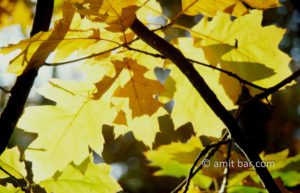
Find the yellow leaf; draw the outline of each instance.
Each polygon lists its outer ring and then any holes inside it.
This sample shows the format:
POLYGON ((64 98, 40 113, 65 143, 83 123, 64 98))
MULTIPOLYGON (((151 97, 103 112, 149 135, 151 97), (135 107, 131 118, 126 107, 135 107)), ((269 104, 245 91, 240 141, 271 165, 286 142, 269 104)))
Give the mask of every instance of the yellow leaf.
POLYGON ((67 32, 71 21, 73 16, 74 10, 70 6, 66 4, 65 7, 65 17, 57 23, 55 28, 49 32, 41 32, 26 40, 21 41, 19 44, 8 47, 1 50, 0 54, 5 54, 21 48, 21 52, 12 60, 8 70, 10 72, 15 73, 18 75, 22 74, 24 70, 27 70, 33 68, 39 68, 45 61, 51 52, 54 51, 62 39, 63 39, 67 32))
POLYGON ((125 57, 123 61, 115 61, 125 64, 124 68, 128 69, 128 74, 129 72, 130 79, 124 87, 120 87, 115 91, 113 96, 118 97, 122 97, 129 98, 129 104, 132 111, 132 117, 134 118, 137 116, 145 115, 146 114, 150 116, 155 113, 162 104, 153 97, 164 91, 164 87, 160 84, 158 80, 145 79, 144 74, 149 70, 145 67, 140 65, 134 60, 125 57))
POLYGON ((3 193, 25 193, 20 187, 16 187, 18 188, 14 187, 12 184, 8 184, 5 186, 0 185, 0 192, 3 193))
MULTIPOLYGON (((278 45, 286 31, 275 26, 261 26, 262 16, 262 11, 257 11, 252 11, 248 14, 231 21, 230 15, 220 12, 210 21, 206 18, 202 19, 202 21, 193 28, 191 32, 195 38, 199 38, 196 46, 202 48, 205 54, 205 57, 211 65, 219 65, 224 69, 232 72, 247 80, 263 87, 269 87, 280 81, 292 73, 288 66, 290 61, 290 57, 278 49, 278 45)), ((220 81, 228 94, 234 102, 236 102, 240 92, 241 86, 237 80, 224 74, 221 74, 220 81)), ((250 93, 255 94, 259 90, 250 88, 250 93)))
POLYGON ((125 32, 127 28, 131 25, 135 18, 135 11, 139 8, 135 5, 137 4, 137 0, 130 0, 126 1, 118 0, 86 0, 80 3, 76 2, 77 11, 81 14, 86 16, 93 21, 96 21, 105 23, 108 25, 106 29, 113 32, 125 32))
POLYGON ((182 12, 188 15, 195 15, 202 14, 210 17, 215 16, 218 11, 223 11, 227 13, 232 13, 232 15, 237 16, 241 15, 247 12, 248 11, 246 7, 242 4, 241 4, 240 0, 213 0, 215 1, 207 0, 182 0, 182 12))
POLYGON ((39 185, 43 187, 47 192, 64 193, 68 192, 69 193, 116 193, 122 190, 122 189, 115 179, 110 176, 111 167, 104 163, 100 164, 96 164, 92 163, 92 160, 88 160, 87 164, 86 169, 82 170, 81 166, 75 166, 72 164, 70 164, 65 168, 57 175, 55 177, 49 178, 39 183, 39 185))
POLYGON ((242 2, 243 2, 254 8, 261 9, 265 9, 272 8, 280 6, 279 0, 262 0, 264 1, 258 0, 242 0, 242 2))
POLYGON ((25 35, 28 27, 31 25, 32 21, 32 12, 30 8, 26 5, 24 1, 18 1, 2 0, 0 4, 0 28, 14 24, 18 24, 21 25, 22 31, 25 35))
MULTIPOLYGON (((19 179, 25 178, 25 177, 27 173, 25 169, 25 163, 20 161, 20 153, 17 147, 13 147, 15 148, 9 149, 8 148, 1 154, 0 159, 0 166, 16 178, 19 179)), ((11 176, 9 176, 1 170, 0 171, 0 179, 3 178, 7 178, 11 176)))
POLYGON ((56 56, 52 57, 52 62, 62 62, 69 58, 71 55, 77 59, 85 56, 109 50, 119 45, 113 41, 119 37, 110 34, 104 33, 98 29, 102 26, 98 23, 92 22, 86 19, 81 19, 80 14, 74 14, 73 7, 65 3, 64 10, 64 18, 58 21, 52 30, 48 32, 41 32, 30 38, 22 41, 16 45, 5 48, 0 51, 0 54, 8 54, 16 50, 20 50, 20 52, 15 53, 15 57, 11 61, 8 70, 10 72, 18 75, 22 74, 25 69, 36 68, 40 67, 45 62, 49 55, 52 51, 56 56))
POLYGON ((26 108, 25 112, 17 126, 29 132, 34 132, 38 134, 38 138, 31 143, 29 148, 25 153, 27 159, 33 162, 32 168, 34 173, 34 178, 37 182, 43 180, 52 175, 58 170, 62 170, 68 163, 72 161, 77 164, 81 163, 89 154, 89 147, 100 154, 102 150, 104 141, 101 131, 103 124, 110 124, 113 120, 117 113, 110 108, 109 96, 104 95, 100 100, 92 100, 92 93, 96 89, 91 83, 77 82, 71 82, 53 79, 49 84, 39 89, 39 93, 58 103, 54 106, 43 106, 26 108))
MULTIPOLYGON (((212 111, 205 102, 188 80, 178 68, 174 64, 166 67, 171 69, 170 76, 166 81, 165 87, 167 91, 163 95, 169 96, 172 92, 174 93, 172 98, 175 104, 171 113, 171 118, 172 116, 174 122, 175 128, 177 128, 189 122, 191 122, 198 136, 203 135, 207 135, 212 136, 219 137, 223 128, 225 128, 224 124, 219 119, 212 111), (175 87, 174 89, 173 82, 175 80, 175 87)), ((232 102, 225 92, 221 85, 216 80, 221 76, 220 72, 212 69, 195 64, 194 66, 222 102, 223 105, 229 110, 235 108, 234 104, 232 102)), ((178 41, 178 46, 185 56, 199 61, 205 62, 204 54, 202 48, 195 48, 191 39, 187 38, 179 38, 178 41)))
POLYGON ((182 0, 182 13, 184 13, 188 15, 195 15, 202 14, 206 16, 212 17, 216 15, 218 11, 222 11, 223 12, 228 13, 234 16, 239 16, 244 14, 248 12, 248 11, 247 7, 242 3, 245 3, 253 8, 260 9, 265 9, 272 8, 280 6, 279 1, 277 0, 223 0, 215 0, 213 1, 209 0, 182 0))

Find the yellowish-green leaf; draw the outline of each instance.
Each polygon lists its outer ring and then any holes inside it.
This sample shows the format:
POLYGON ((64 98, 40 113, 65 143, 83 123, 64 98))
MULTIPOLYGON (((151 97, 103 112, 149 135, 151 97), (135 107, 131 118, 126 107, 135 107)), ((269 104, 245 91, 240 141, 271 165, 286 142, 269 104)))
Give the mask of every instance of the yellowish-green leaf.
MULTIPOLYGON (((156 167, 160 167, 160 169, 153 174, 160 176, 164 175, 168 176, 181 177, 186 177, 189 173, 190 168, 193 162, 197 155, 203 147, 201 143, 199 138, 193 136, 190 140, 185 143, 174 143, 167 145, 160 146, 157 150, 150 150, 145 153, 147 159, 151 161, 149 165, 156 167)), ((193 182, 198 184, 201 187, 207 189, 212 182, 210 178, 203 175, 201 171, 193 178, 193 182)))
POLYGON ((57 175, 51 178, 49 178, 39 183, 39 185, 43 187, 47 192, 64 193, 68 192, 69 193, 115 193, 121 191, 122 189, 115 179, 110 175, 111 167, 105 163, 101 164, 95 164, 90 161, 86 167, 85 171, 81 172, 78 168, 70 164, 57 175))
POLYGON ((7 184, 6 186, 0 185, 0 192, 3 193, 24 193, 26 192, 22 191, 20 187, 15 187, 11 184, 7 184))
MULTIPOLYGON (((289 152, 288 150, 284 150, 281 152, 270 154, 265 155, 262 152, 261 157, 264 163, 268 168, 268 169, 271 173, 273 178, 280 178, 283 182, 284 185, 290 187, 296 186, 300 184, 300 177, 299 173, 300 169, 299 165, 300 159, 300 155, 297 155, 293 157, 287 157, 289 152)), ((229 179, 229 186, 233 187, 237 185, 243 185, 242 180, 250 175, 257 183, 259 180, 255 171, 254 170, 250 170, 248 171, 241 172, 229 179)))
MULTIPOLYGON (((251 82, 255 83, 263 87, 269 87, 280 81, 292 73, 287 64, 290 62, 290 57, 278 49, 278 45, 286 31, 275 26, 261 26, 262 16, 262 12, 255 10, 244 16, 239 17, 231 22, 230 15, 220 12, 210 21, 206 18, 202 19, 202 21, 193 28, 191 32, 195 38, 199 38, 199 42, 195 45, 204 49, 205 57, 211 65, 220 65, 222 68, 232 72, 251 82)), ((222 73, 220 77, 220 82, 223 86, 228 94, 235 103, 240 93, 241 85, 237 80, 222 73)), ((258 92, 258 90, 250 89, 251 93, 254 94, 258 92)))
MULTIPOLYGON (((20 153, 17 147, 13 147, 15 148, 9 149, 8 148, 1 154, 0 159, 0 167, 1 167, 7 172, 11 175, 18 179, 21 179, 25 177, 27 172, 26 173, 25 167, 25 163, 20 161, 20 153)), ((9 176, 1 170, 0 171, 0 179, 3 178, 7 178, 11 176, 9 176)))

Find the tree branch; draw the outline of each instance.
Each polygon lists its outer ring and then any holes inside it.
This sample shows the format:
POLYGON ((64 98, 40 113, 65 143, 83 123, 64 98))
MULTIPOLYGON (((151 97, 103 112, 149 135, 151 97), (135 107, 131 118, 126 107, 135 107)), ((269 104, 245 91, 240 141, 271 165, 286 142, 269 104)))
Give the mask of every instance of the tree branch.
MULTIPOLYGON (((184 56, 179 50, 170 44, 165 40, 149 30, 146 26, 137 19, 136 18, 131 27, 131 30, 137 34, 140 38, 163 55, 171 60, 180 70, 187 78, 213 111, 223 122, 226 125, 231 136, 245 155, 249 161, 253 163, 262 162, 258 154, 253 152, 252 151, 253 146, 251 145, 251 141, 245 137, 241 129, 237 123, 235 119, 225 108, 218 99, 213 91, 209 87, 204 80, 193 66, 184 56)), ((269 192, 276 193, 280 193, 280 191, 269 172, 267 168, 259 167, 255 167, 257 173, 262 181, 263 184, 269 192)))
MULTIPOLYGON (((6 106, 3 111, 0 118, 0 133, 1 131, 0 140, 0 156, 6 147, 12 134, 15 127, 24 109, 25 103, 28 97, 30 90, 33 85, 34 80, 38 73, 38 69, 32 69, 28 70, 18 77, 15 84, 10 92, 11 94, 6 106)), ((36 8, 36 13, 31 33, 29 34, 32 36, 41 31, 48 31, 52 15, 54 0, 38 0, 36 8)))

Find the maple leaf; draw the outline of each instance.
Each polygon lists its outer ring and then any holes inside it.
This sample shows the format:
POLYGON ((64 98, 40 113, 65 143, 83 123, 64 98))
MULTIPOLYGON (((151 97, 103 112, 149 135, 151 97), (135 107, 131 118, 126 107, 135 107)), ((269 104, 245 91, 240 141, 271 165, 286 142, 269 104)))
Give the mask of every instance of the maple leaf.
POLYGON ((32 21, 32 14, 30 9, 31 8, 26 5, 24 1, 16 1, 2 0, 0 4, 0 28, 11 25, 16 24, 21 25, 22 31, 25 35, 28 26, 31 25, 32 21))
MULTIPOLYGON (((25 169, 25 163, 20 161, 20 153, 17 147, 13 147, 15 148, 9 149, 7 148, 0 157, 0 166, 16 178, 19 179, 23 179, 26 175, 27 173, 25 169)), ((8 175, 1 170, 0 171, 0 179, 9 177, 8 175)))
MULTIPOLYGON (((280 81, 291 74, 291 70, 287 67, 290 61, 290 57, 278 49, 278 45, 284 34, 286 31, 275 26, 261 26, 262 16, 262 11, 255 10, 243 16, 239 17, 231 22, 230 15, 220 12, 210 21, 206 18, 203 18, 196 26, 192 28, 191 32, 194 37, 199 40, 195 45, 197 47, 202 48, 205 54, 205 57, 211 65, 219 65, 224 69, 239 75, 241 77, 262 87, 269 87, 280 81), (271 36, 267 35, 269 34, 274 34, 271 36)), ((225 74, 221 74, 220 81, 228 94, 235 103, 241 91, 241 87, 239 81, 225 74)), ((258 89, 249 88, 251 93, 254 94, 258 93, 258 89)))
MULTIPOLYGON (((268 168, 268 169, 271 173, 273 178, 280 178, 283 182, 285 186, 292 187, 296 186, 300 184, 300 179, 299 170, 300 170, 298 166, 300 161, 300 155, 296 155, 293 157, 288 157, 289 151, 288 149, 287 149, 280 152, 269 154, 261 153, 260 157, 261 157, 263 161, 268 168)), ((250 176, 253 181, 258 182, 258 178, 255 171, 251 170, 247 171, 239 172, 230 179, 228 185, 229 187, 233 187, 238 185, 242 185, 243 179, 244 179, 250 176)))
MULTIPOLYGON (((201 149, 203 149, 203 146, 200 141, 198 137, 193 137, 185 143, 178 142, 160 146, 157 150, 150 150, 144 153, 145 155, 150 162, 150 166, 161 168, 153 174, 153 175, 163 176, 186 177, 189 173, 190 168, 194 160, 201 149)), ((202 172, 200 172, 191 180, 202 188, 207 189, 213 181, 208 177, 203 175, 202 172)))
POLYGON ((158 80, 154 80, 146 79, 143 75, 149 70, 145 67, 140 65, 135 61, 129 58, 124 58, 124 61, 115 61, 118 62, 125 63, 125 68, 128 69, 131 77, 124 87, 120 87, 115 91, 113 96, 118 97, 122 97, 129 98, 129 104, 132 111, 132 117, 140 116, 146 114, 150 116, 155 113, 162 104, 153 97, 158 94, 164 91, 164 87, 160 84, 158 80))
POLYGON ((262 1, 258 0, 243 0, 241 1, 247 4, 253 8, 260 9, 265 9, 272 8, 280 6, 279 0, 266 0, 262 1))
POLYGON ((26 193, 19 187, 15 187, 11 184, 7 184, 6 186, 0 185, 0 192, 3 193, 26 193))
POLYGON ((45 62, 49 55, 53 52, 55 56, 52 56, 52 62, 62 62, 70 56, 77 57, 79 58, 85 56, 98 52, 109 50, 119 45, 113 41, 119 36, 113 36, 104 32, 100 32, 99 28, 102 26, 98 23, 94 23, 86 19, 81 19, 79 14, 74 14, 74 9, 72 6, 65 3, 64 6, 64 17, 56 23, 53 29, 47 32, 41 32, 28 39, 22 41, 15 45, 10 46, 1 50, 0 53, 6 55, 10 53, 14 53, 12 57, 8 71, 18 75, 22 74, 24 70, 31 68, 38 68, 45 62), (12 52, 19 50, 20 52, 12 52))
POLYGON ((135 12, 138 8, 137 4, 137 0, 122 1, 122 0, 113 1, 111 0, 85 0, 80 3, 76 2, 77 11, 81 14, 87 16, 90 20, 95 21, 106 23, 107 26, 106 29, 112 32, 125 32, 127 28, 131 25, 135 18, 135 12))
MULTIPOLYGON (((174 101, 174 106, 171 112, 171 116, 174 122, 175 128, 178 128, 186 123, 191 122, 195 131, 198 136, 203 135, 208 135, 218 137, 221 135, 222 129, 226 127, 213 112, 190 83, 186 77, 182 74, 176 66, 172 65, 169 65, 165 67, 171 70, 170 75, 166 81, 165 85, 166 91, 160 97, 164 97, 164 102, 169 95, 174 101)), ((228 109, 232 109, 236 108, 220 84, 216 80, 221 76, 220 72, 212 69, 194 64, 196 70, 201 74, 212 90, 216 93, 217 97, 221 100, 223 105, 228 109)), ((178 47, 182 50, 184 55, 189 58, 204 62, 206 61, 204 54, 202 49, 196 48, 193 45, 192 39, 188 38, 178 38, 178 47)))
POLYGON ((87 193, 85 192, 94 193, 112 193, 121 191, 122 189, 118 183, 110 175, 111 167, 104 163, 100 164, 96 164, 92 163, 92 160, 88 160, 88 163, 85 163, 84 169, 80 166, 75 166, 77 165, 70 164, 60 172, 53 177, 40 182, 39 185, 43 187, 47 192, 64 193, 68 192, 69 193, 87 193))
POLYGON ((216 15, 218 11, 222 11, 223 12, 228 13, 234 16, 239 16, 244 14, 248 12, 248 11, 247 7, 242 3, 245 3, 254 8, 261 9, 266 9, 270 8, 277 7, 280 5, 278 0, 266 0, 262 1, 254 0, 216 0, 212 2, 213 1, 207 0, 182 0, 182 12, 188 15, 195 15, 202 14, 206 16, 212 17, 216 15))
POLYGON ((216 0, 212 2, 209 0, 182 0, 182 12, 188 15, 195 15, 202 14, 210 17, 215 16, 218 11, 223 11, 229 13, 230 13, 235 16, 238 16, 243 14, 247 12, 248 11, 246 7, 244 6, 240 0, 216 0))
POLYGON ((24 130, 37 133, 39 137, 30 144, 31 149, 29 148, 25 153, 27 160, 31 160, 33 163, 34 178, 36 182, 43 180, 52 175, 58 170, 62 170, 69 162, 74 161, 75 164, 79 164, 88 156, 90 147, 100 154, 103 147, 104 140, 101 134, 102 125, 111 123, 116 115, 115 111, 111 110, 108 97, 104 96, 98 101, 92 99, 92 92, 95 91, 95 87, 89 83, 72 82, 52 79, 50 83, 39 89, 39 93, 56 102, 56 106, 43 106, 26 108, 25 112, 18 124, 19 127, 24 128, 24 130))

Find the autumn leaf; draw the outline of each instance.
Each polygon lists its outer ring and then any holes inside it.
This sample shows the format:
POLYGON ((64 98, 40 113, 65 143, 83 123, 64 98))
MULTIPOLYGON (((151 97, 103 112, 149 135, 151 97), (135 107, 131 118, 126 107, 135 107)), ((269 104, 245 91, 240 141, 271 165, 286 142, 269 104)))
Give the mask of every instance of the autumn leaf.
MULTIPOLYGON (((27 173, 25 169, 25 163, 20 161, 20 153, 17 147, 13 147, 15 148, 9 149, 7 148, 0 157, 0 166, 11 175, 18 179, 24 179, 27 173)), ((8 174, 4 173, 1 169, 0 171, 0 179, 10 177, 8 174)))
POLYGON ((94 193, 115 193, 121 191, 122 189, 115 179, 110 176, 110 172, 111 168, 110 166, 104 163, 100 164, 94 164, 90 159, 84 169, 80 168, 80 169, 72 164, 67 165, 67 167, 53 177, 45 180, 39 183, 47 192, 64 193, 68 192, 69 193, 87 193, 85 192, 94 193))
POLYGON ((129 81, 122 87, 118 87, 113 96, 120 97, 129 98, 129 105, 132 111, 132 117, 140 116, 146 114, 150 116, 158 110, 158 108, 162 106, 160 102, 155 99, 155 95, 157 95, 163 91, 164 91, 164 87, 160 84, 158 80, 154 80, 146 79, 143 75, 149 70, 143 66, 128 58, 124 58, 124 61, 115 61, 117 62, 121 62, 125 64, 125 68, 129 70, 128 72, 131 77, 129 81))
MULTIPOLYGON (((171 116, 174 122, 175 128, 177 128, 189 122, 193 124, 194 129, 198 136, 203 135, 207 135, 216 137, 220 136, 222 131, 225 127, 223 123, 219 119, 212 111, 194 88, 189 82, 185 76, 181 73, 177 67, 173 65, 166 66, 167 69, 171 69, 170 75, 166 81, 165 85, 166 91, 160 97, 164 97, 164 102, 169 95, 174 101, 174 106, 171 112, 171 116)), ((227 95, 222 87, 216 80, 221 76, 220 72, 200 65, 195 64, 194 66, 216 94, 219 99, 222 100, 223 105, 228 109, 234 109, 235 107, 231 100, 227 95)), ((198 61, 206 63, 206 61, 202 48, 195 48, 191 39, 189 38, 178 38, 178 47, 182 50, 185 56, 198 61)))
POLYGON ((76 2, 77 12, 88 17, 91 20, 105 23, 107 25, 106 30, 113 32, 125 32, 127 28, 131 25, 135 18, 135 11, 139 8, 136 6, 137 0, 122 1, 120 0, 115 1, 109 0, 102 0, 98 1, 92 0, 86 0, 81 2, 76 2))
POLYGON ((280 5, 278 0, 266 0, 262 1, 256 0, 216 0, 212 2, 213 1, 207 0, 182 0, 182 12, 188 15, 195 15, 202 14, 206 16, 212 17, 216 15, 218 11, 222 11, 223 12, 228 13, 234 16, 240 16, 248 12, 248 8, 243 4, 245 3, 253 8, 260 9, 265 9, 277 7, 280 5))
MULTIPOLYGON (((288 187, 292 187, 296 186, 300 184, 299 165, 300 155, 297 155, 293 157, 288 157, 289 152, 288 149, 279 152, 271 154, 265 154, 263 153, 260 155, 262 159, 264 164, 269 168, 267 169, 271 172, 273 179, 279 178, 281 179, 284 185, 288 187)), ((259 180, 254 170, 248 170, 250 171, 246 171, 238 173, 232 177, 229 181, 228 186, 231 187, 242 185, 243 179, 247 178, 249 175, 255 182, 259 182, 259 180)))
POLYGON ((53 52, 50 58, 51 62, 63 62, 69 58, 69 56, 79 58, 96 53, 108 51, 108 52, 118 45, 113 39, 119 39, 119 36, 116 36, 102 32, 98 29, 102 26, 98 23, 92 22, 87 19, 81 19, 79 14, 74 14, 74 10, 71 5, 65 4, 64 7, 64 18, 58 21, 52 30, 48 32, 41 32, 30 38, 22 41, 15 45, 10 46, 1 50, 0 49, 0 54, 6 55, 14 51, 21 50, 18 52, 14 52, 14 58, 10 60, 10 65, 8 69, 9 72, 18 74, 19 76, 25 69, 41 67, 48 57, 52 51, 53 52))
POLYGON ((27 29, 32 22, 32 14, 30 9, 31 8, 26 5, 24 1, 18 1, 2 0, 0 4, 0 28, 11 25, 16 24, 21 25, 22 31, 25 35, 27 29))
POLYGON ((101 131, 102 125, 111 123, 116 115, 115 111, 111 110, 107 96, 102 97, 99 101, 92 100, 92 92, 96 89, 91 83, 85 83, 71 82, 59 80, 51 80, 50 84, 46 85, 38 90, 41 94, 56 102, 57 106, 48 106, 30 107, 25 110, 25 113, 17 125, 27 131, 37 133, 39 137, 31 143, 29 148, 25 153, 27 160, 31 160, 33 163, 34 178, 36 182, 43 180, 52 175, 58 170, 62 170, 68 163, 72 161, 76 164, 80 163, 88 156, 90 147, 100 154, 102 150, 104 141, 101 131), (45 122, 50 123, 52 124, 45 124, 45 122))
MULTIPOLYGON (((150 150, 145 153, 148 160, 150 160, 150 166, 161 168, 153 174, 159 176, 165 175, 168 176, 181 177, 185 177, 189 174, 189 170, 194 160, 201 149, 203 149, 203 145, 201 144, 200 139, 196 137, 192 137, 190 140, 185 143, 179 143, 179 142, 161 146, 156 150, 150 150)), ((193 179, 192 181, 201 187, 207 189, 213 181, 208 177, 203 175, 200 171, 193 179)))
POLYGON ((183 13, 184 13, 188 15, 195 15, 202 14, 210 17, 215 16, 218 11, 223 11, 227 13, 232 13, 232 15, 237 16, 241 15, 247 12, 248 11, 246 7, 244 6, 240 0, 217 0, 212 2, 209 0, 182 0, 182 7, 183 13))
POLYGON ((0 192, 3 193, 24 193, 26 192, 22 191, 20 187, 15 187, 11 184, 7 184, 6 186, 0 185, 0 192))
POLYGON ((262 1, 258 0, 243 0, 241 1, 247 4, 253 8, 260 9, 265 9, 272 8, 280 6, 279 0, 266 0, 262 1))
MULTIPOLYGON (((203 49, 206 58, 211 65, 220 65, 221 68, 237 74, 241 77, 262 87, 269 87, 280 81, 291 74, 291 70, 287 67, 290 61, 290 57, 278 49, 278 45, 286 31, 275 26, 261 26, 262 16, 262 11, 251 11, 249 14, 239 17, 231 22, 230 15, 219 12, 210 22, 207 18, 203 18, 191 31, 193 37, 199 40, 195 46, 203 49), (274 34, 271 36, 267 35, 269 34, 274 34)), ((226 92, 235 103, 241 91, 241 86, 239 81, 222 73, 219 80, 226 92)), ((250 92, 253 94, 260 92, 256 89, 250 88, 250 92)))

